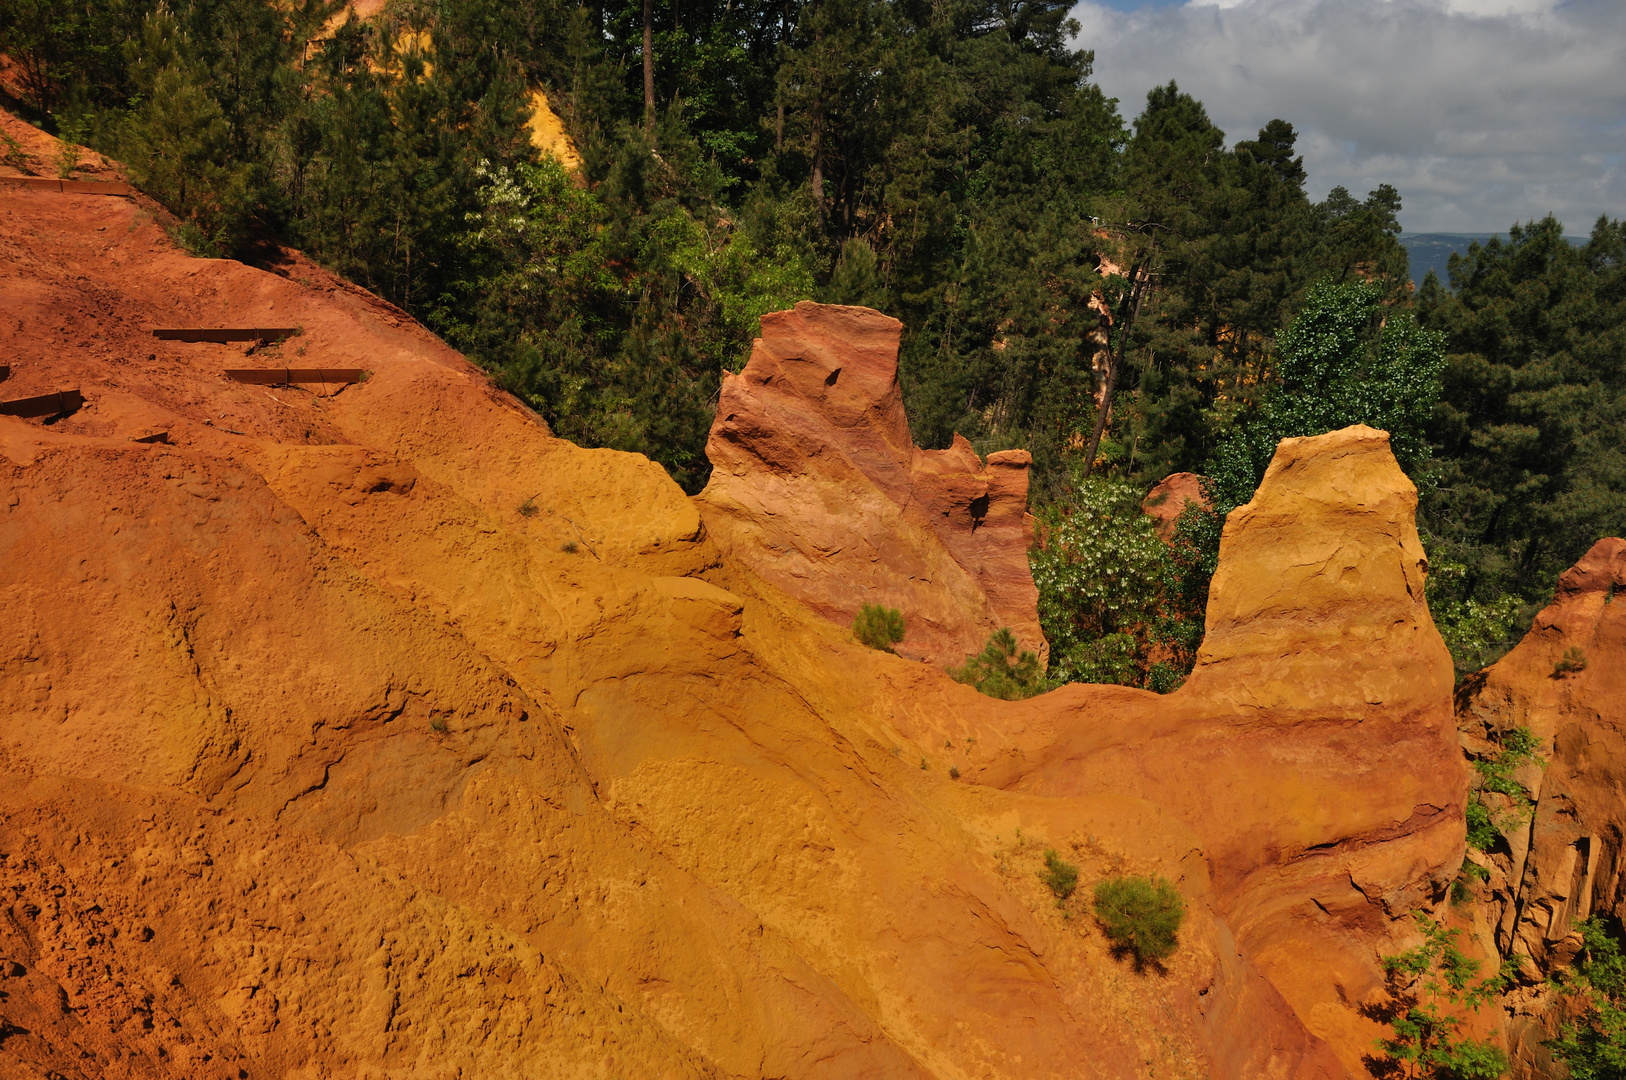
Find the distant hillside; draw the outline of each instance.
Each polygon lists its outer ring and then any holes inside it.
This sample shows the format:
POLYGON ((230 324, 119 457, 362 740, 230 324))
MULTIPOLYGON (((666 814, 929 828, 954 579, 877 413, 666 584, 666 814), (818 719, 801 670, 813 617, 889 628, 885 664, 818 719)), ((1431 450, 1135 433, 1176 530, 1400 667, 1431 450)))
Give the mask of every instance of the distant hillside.
MULTIPOLYGON (((1466 253, 1470 244, 1477 241, 1482 244, 1494 237, 1505 238, 1505 234, 1402 233, 1398 239, 1408 253, 1410 274, 1414 283, 1420 284, 1432 268, 1443 283, 1448 284, 1447 264, 1451 253, 1466 253)), ((1586 237, 1565 237, 1576 246, 1586 243, 1586 237)))

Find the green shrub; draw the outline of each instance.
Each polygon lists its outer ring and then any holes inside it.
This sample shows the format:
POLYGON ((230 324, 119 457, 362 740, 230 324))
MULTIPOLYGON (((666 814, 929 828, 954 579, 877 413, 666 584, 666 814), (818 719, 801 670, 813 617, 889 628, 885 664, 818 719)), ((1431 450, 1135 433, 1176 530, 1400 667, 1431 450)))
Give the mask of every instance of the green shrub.
POLYGON ((1053 849, 1047 849, 1044 853, 1046 870, 1039 875, 1041 879, 1057 898, 1058 905, 1065 902, 1076 889, 1078 878, 1078 871, 1077 867, 1061 859, 1053 849))
POLYGON ((1132 952, 1138 964, 1161 960, 1172 954, 1177 946, 1176 935, 1184 917, 1184 902, 1177 889, 1164 878, 1118 877, 1100 882, 1094 889, 1095 913, 1108 937, 1120 948, 1132 952))
POLYGON ((1176 552, 1158 536, 1153 521, 1139 508, 1144 492, 1135 486, 1097 476, 1075 476, 1072 491, 1060 502, 1037 512, 1043 527, 1044 546, 1029 551, 1030 566, 1038 589, 1040 622, 1051 649, 1051 677, 1056 684, 1076 681, 1140 686, 1164 692, 1174 689, 1189 671, 1202 630, 1204 596, 1191 600, 1183 588, 1176 552))
POLYGON ((1458 904, 1466 904, 1473 900, 1472 882, 1476 881, 1487 882, 1491 876, 1489 870, 1465 858, 1451 886, 1450 897, 1452 902, 1458 904))
POLYGON ((877 650, 892 652, 894 645, 902 641, 905 635, 905 621, 900 611, 882 606, 865 604, 854 619, 853 634, 858 641, 877 650))
POLYGON ((1492 757, 1474 762, 1481 790, 1496 792, 1506 795, 1523 807, 1528 808, 1530 804, 1525 788, 1512 776, 1513 772, 1525 763, 1539 759, 1536 753, 1539 742, 1529 728, 1519 727, 1500 735, 1497 740, 1501 749, 1492 757))
POLYGON ((1478 777, 1478 791, 1471 793, 1465 812, 1467 827, 1467 844, 1481 851, 1489 851, 1499 836, 1499 827, 1490 810, 1480 798, 1480 792, 1495 792, 1506 796, 1513 802, 1515 813, 1520 816, 1532 810, 1533 804, 1523 786, 1513 776, 1514 771, 1526 763, 1533 761, 1546 767, 1544 761, 1537 753, 1540 742, 1528 728, 1518 727, 1496 737, 1499 748, 1493 756, 1472 762, 1478 777))
POLYGON ((1482 852, 1489 851, 1494 845, 1499 834, 1488 808, 1475 799, 1467 805, 1465 814, 1467 822, 1467 844, 1482 852))
POLYGON ((1583 952, 1561 982, 1564 995, 1584 1007, 1577 1022, 1564 1023, 1557 1038, 1546 1044, 1556 1058, 1567 1066, 1572 1080, 1617 1080, 1626 1074, 1626 960, 1617 941, 1609 935, 1597 917, 1578 922, 1574 927, 1583 935, 1583 952))
POLYGON ((963 667, 947 669, 950 676, 959 682, 971 685, 985 695, 1005 700, 1017 700, 1033 696, 1049 688, 1037 656, 1032 651, 1019 650, 1017 641, 1009 628, 1003 628, 990 635, 980 655, 968 656, 963 667))
POLYGON ((1523 600, 1517 594, 1507 593, 1485 602, 1464 593, 1469 579, 1467 566, 1430 550, 1425 592, 1433 621, 1452 655, 1458 677, 1483 669, 1496 661, 1517 643, 1528 621, 1523 600))

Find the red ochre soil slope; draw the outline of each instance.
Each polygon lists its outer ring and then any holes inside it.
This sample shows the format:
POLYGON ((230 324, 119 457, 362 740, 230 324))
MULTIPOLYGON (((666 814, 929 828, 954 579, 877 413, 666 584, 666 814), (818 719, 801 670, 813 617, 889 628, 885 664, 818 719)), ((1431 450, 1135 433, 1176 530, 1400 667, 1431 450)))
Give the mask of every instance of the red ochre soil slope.
POLYGON ((762 318, 762 332, 742 373, 725 376, 707 450, 714 474, 697 500, 712 539, 735 561, 839 625, 850 626, 861 605, 878 604, 902 610, 908 623, 901 653, 939 665, 960 663, 999 628, 1010 626, 1023 648, 1047 652, 1037 615, 1037 593, 1026 560, 1032 532, 1026 517, 1029 453, 1017 450, 992 453, 984 463, 962 436, 947 450, 921 450, 913 445, 898 382, 898 351, 902 323, 870 309, 803 303, 762 318))
POLYGON ((1503 736, 1519 726, 1531 730, 1544 763, 1526 764, 1514 776, 1535 803, 1534 812, 1516 807, 1506 795, 1483 793, 1501 836, 1488 854, 1471 853, 1490 877, 1476 886, 1478 927, 1485 953, 1509 958, 1520 979, 1504 1003, 1510 1018, 1508 1033, 1519 1075, 1555 1075, 1540 1042, 1553 1036, 1564 1014, 1545 979, 1572 961, 1582 943, 1574 924, 1592 915, 1626 918, 1626 878, 1622 858, 1626 819, 1626 593, 1626 540, 1611 538, 1601 540, 1559 580, 1552 604, 1540 613, 1523 641, 1497 664, 1464 683, 1459 694, 1459 721, 1466 750, 1477 756, 1490 756, 1503 736))
POLYGON ((1376 983, 1375 953, 1461 861, 1463 766, 1451 724, 1449 663, 1424 609, 1410 491, 1379 433, 1358 429, 1284 445, 1257 499, 1230 518, 1200 669, 1174 696, 1078 685, 1020 704, 987 700, 927 665, 867 650, 708 539, 695 505, 644 458, 566 444, 400 312, 291 255, 272 272, 184 255, 128 200, 0 189, 0 342, 14 368, 0 399, 79 386, 85 407, 54 422, 0 416, 0 1076, 110 1077, 1340 1077, 1371 1043, 1352 1010, 1376 983), (1094 882, 1121 872, 1167 875, 1185 894, 1189 916, 1168 967, 1141 972, 1112 954, 1085 906, 1094 882), (302 326, 277 348, 154 342, 152 325, 302 326), (259 366, 365 367, 368 380, 342 388, 237 385, 222 369, 259 366), (1047 847, 1080 866, 1080 891, 1061 907, 1038 879, 1047 847), (161 429, 169 444, 129 441, 161 429))

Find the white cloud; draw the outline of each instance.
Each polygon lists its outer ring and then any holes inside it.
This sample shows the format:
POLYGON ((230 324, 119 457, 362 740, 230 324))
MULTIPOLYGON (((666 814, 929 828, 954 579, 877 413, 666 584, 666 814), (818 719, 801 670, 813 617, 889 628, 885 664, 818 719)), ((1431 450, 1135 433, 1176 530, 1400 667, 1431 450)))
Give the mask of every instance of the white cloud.
POLYGON ((1096 50, 1096 77, 1130 120, 1141 110, 1147 89, 1172 79, 1203 102, 1231 141, 1248 138, 1274 116, 1291 121, 1299 131, 1313 198, 1340 184, 1360 195, 1386 181, 1402 191, 1402 223, 1411 231, 1503 231, 1513 222, 1556 212, 1572 233, 1585 233, 1599 213, 1626 217, 1626 4, 1608 0, 1191 0, 1183 6, 1118 12, 1086 0, 1073 11, 1083 27, 1077 44, 1096 50))

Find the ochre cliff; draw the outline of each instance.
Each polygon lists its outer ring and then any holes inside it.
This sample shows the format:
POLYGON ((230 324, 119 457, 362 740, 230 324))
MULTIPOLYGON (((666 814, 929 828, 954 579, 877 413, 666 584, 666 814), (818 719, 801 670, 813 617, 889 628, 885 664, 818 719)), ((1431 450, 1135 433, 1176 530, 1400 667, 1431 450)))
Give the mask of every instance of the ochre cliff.
POLYGON ((1513 775, 1534 803, 1533 811, 1516 805, 1504 794, 1481 792, 1500 836, 1489 853, 1471 855, 1488 872, 1489 880, 1475 886, 1479 931, 1486 954, 1508 958, 1519 979, 1503 1003, 1518 1075, 1554 1075, 1542 1042, 1554 1035, 1563 1010, 1546 978, 1569 964, 1581 946, 1575 923, 1594 914, 1619 920, 1626 915, 1626 877, 1623 873, 1623 837, 1626 833, 1626 540, 1613 538, 1601 540, 1559 580, 1552 604, 1538 614, 1527 637, 1501 661, 1466 681, 1459 692, 1459 721, 1465 747, 1477 757, 1490 757, 1509 732, 1524 727, 1535 736, 1538 758, 1513 775))
POLYGON ((909 626, 900 651, 936 664, 959 663, 982 648, 989 633, 1008 625, 1024 648, 1047 651, 1037 616, 1037 593, 1027 566, 1027 451, 997 451, 984 462, 958 435, 949 450, 920 450, 912 442, 898 381, 899 321, 868 309, 800 303, 792 310, 766 315, 749 361, 739 375, 725 376, 707 450, 715 471, 697 501, 712 537, 734 562, 841 626, 849 626, 862 604, 880 604, 904 611, 909 626))
POLYGON ((895 605, 957 595, 976 620, 921 619, 915 645, 942 657, 1032 609, 1008 565, 1020 550, 1022 462, 911 448, 895 397, 896 324, 863 310, 803 308, 765 321, 764 346, 722 398, 713 489, 692 502, 644 458, 566 444, 403 314, 289 253, 270 271, 184 256, 126 200, 0 190, 0 342, 14 357, 0 399, 78 386, 86 405, 54 422, 0 416, 0 1076, 73 1077, 1345 1077, 1374 1032, 1355 1010, 1376 988, 1375 954, 1403 937, 1407 908, 1435 898, 1462 859, 1464 769, 1452 724, 1449 662, 1424 608, 1412 493, 1379 432, 1357 429, 1284 444, 1257 498, 1229 519, 1199 670, 1175 695, 1076 685, 1024 703, 988 700, 927 665, 851 643, 835 588, 844 579, 895 605), (1120 872, 1167 875, 1187 899, 1188 919, 1167 968, 1140 971, 1113 955, 1085 907, 1094 882, 1120 872), (271 348, 153 341, 154 325, 301 326, 302 334, 271 348), (298 364, 368 369, 354 386, 260 387, 225 381, 224 368, 298 364), (813 508, 862 557, 821 564, 795 516, 813 508), (845 387, 846 429, 798 427, 796 399, 845 387), (1049 847, 1080 866, 1079 894, 1060 906, 1037 876, 1049 847), (785 486, 766 488, 751 458, 776 463, 785 486), (985 524, 952 520, 986 494, 985 524), (917 583, 888 584, 888 567, 914 568, 917 583))

